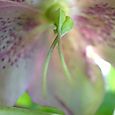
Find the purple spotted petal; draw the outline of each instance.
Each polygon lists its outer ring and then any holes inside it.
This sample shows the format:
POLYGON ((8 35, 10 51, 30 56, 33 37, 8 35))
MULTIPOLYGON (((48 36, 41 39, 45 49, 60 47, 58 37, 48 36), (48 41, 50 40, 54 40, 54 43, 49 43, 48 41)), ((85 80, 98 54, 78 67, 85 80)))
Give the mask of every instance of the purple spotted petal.
POLYGON ((90 115, 94 114, 97 109, 102 101, 104 93, 104 88, 103 79, 100 72, 99 68, 94 65, 91 60, 88 59, 84 52, 80 49, 78 40, 71 35, 72 37, 62 39, 63 51, 67 65, 70 71, 71 75, 72 82, 68 80, 64 73, 63 69, 61 65, 57 50, 54 50, 54 53, 51 62, 49 66, 47 80, 47 92, 45 97, 44 97, 42 89, 42 71, 44 59, 46 57, 43 57, 47 54, 45 51, 40 53, 39 57, 37 70, 38 74, 36 74, 36 76, 34 80, 31 84, 29 88, 30 95, 33 97, 33 101, 43 105, 54 106, 59 108, 65 111, 66 115, 90 115))
POLYGON ((11 1, 21 3, 23 3, 26 4, 24 3, 29 4, 35 6, 36 6, 42 1, 40 0, 8 0, 6 1, 11 1))
POLYGON ((21 2, 26 2, 28 0, 11 0, 9 1, 21 2))
POLYGON ((87 4, 86 2, 83 4, 86 4, 85 7, 81 7, 81 13, 80 11, 78 15, 77 12, 75 18, 76 26, 77 28, 82 37, 83 40, 87 42, 86 43, 91 45, 94 46, 95 51, 104 59, 114 65, 115 65, 115 57, 114 53, 115 45, 115 33, 114 35, 115 29, 115 4, 113 0, 110 0, 110 2, 103 1, 103 2, 100 1, 92 3, 93 4, 87 4))
POLYGON ((37 11, 32 8, 25 5, 19 5, 21 4, 0 0, 0 105, 9 105, 7 106, 14 105, 14 104, 16 100, 26 89, 30 80, 31 80, 34 75, 35 64, 36 56, 36 47, 39 42, 34 39, 38 34, 39 33, 34 34, 34 36, 31 35, 34 30, 39 24, 39 22, 35 20, 35 16, 37 15, 37 11))

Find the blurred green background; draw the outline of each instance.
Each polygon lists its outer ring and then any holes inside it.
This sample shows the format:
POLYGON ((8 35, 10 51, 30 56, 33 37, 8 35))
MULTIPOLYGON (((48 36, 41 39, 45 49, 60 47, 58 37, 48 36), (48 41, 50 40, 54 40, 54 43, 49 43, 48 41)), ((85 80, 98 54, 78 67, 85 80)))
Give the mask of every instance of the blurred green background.
POLYGON ((105 80, 106 86, 106 92, 104 100, 102 104, 96 114, 97 115, 115 115, 115 111, 114 113, 115 109, 115 70, 112 66, 111 69, 108 75, 105 79, 106 81, 105 80))

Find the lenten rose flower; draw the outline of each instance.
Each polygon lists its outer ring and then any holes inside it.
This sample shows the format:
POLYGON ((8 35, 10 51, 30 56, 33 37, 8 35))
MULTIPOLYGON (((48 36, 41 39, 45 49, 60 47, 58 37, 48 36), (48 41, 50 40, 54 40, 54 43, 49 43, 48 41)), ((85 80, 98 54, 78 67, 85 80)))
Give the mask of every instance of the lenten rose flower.
POLYGON ((53 39, 56 35, 51 33, 50 37, 45 33, 40 34, 40 29, 38 28, 44 20, 40 20, 40 16, 37 7, 33 7, 28 5, 28 1, 24 2, 20 0, 0 0, 0 8, 3 10, 0 10, 0 29, 1 27, 0 33, 1 39, 0 52, 1 56, 0 59, 1 63, 0 68, 1 66, 0 81, 1 81, 0 86, 0 105, 12 106, 15 102, 18 97, 28 88, 28 90, 33 99, 33 101, 43 105, 54 106, 59 108, 63 110, 66 115, 94 115, 101 103, 104 95, 104 84, 102 75, 100 70, 98 66, 94 63, 93 59, 88 54, 87 47, 84 43, 83 40, 79 39, 81 35, 75 33, 74 28, 69 34, 61 39, 63 53, 68 70, 64 71, 63 64, 62 60, 61 62, 59 53, 56 48, 54 49, 51 60, 48 70, 46 88, 46 95, 43 94, 43 66, 46 59, 46 56, 49 50, 49 45, 51 45, 53 39), (67 71, 70 78, 68 80, 67 71))

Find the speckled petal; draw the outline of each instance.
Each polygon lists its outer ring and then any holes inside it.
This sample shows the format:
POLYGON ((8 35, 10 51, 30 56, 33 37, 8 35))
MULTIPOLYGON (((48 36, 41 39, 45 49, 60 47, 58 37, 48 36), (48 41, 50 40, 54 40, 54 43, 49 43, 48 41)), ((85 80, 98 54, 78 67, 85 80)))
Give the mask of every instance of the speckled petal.
MULTIPOLYGON (((65 59, 67 65, 71 74, 71 80, 68 80, 66 75, 65 75, 62 67, 60 61, 57 50, 54 50, 54 53, 51 61, 49 66, 47 80, 47 91, 45 96, 43 95, 42 86, 43 81, 41 72, 42 70, 43 60, 38 60, 38 69, 37 69, 39 74, 37 75, 36 76, 32 84, 30 85, 29 90, 30 94, 33 98, 33 101, 43 105, 54 106, 59 108, 65 111, 66 115, 93 115, 99 106, 102 101, 104 94, 104 86, 103 79, 101 75, 101 73, 98 67, 89 60, 79 45, 79 39, 78 41, 72 33, 69 37, 66 37, 62 39, 62 46, 65 59)), ((42 53, 38 56, 40 57, 44 57, 42 53)))
POLYGON ((115 14, 115 4, 114 0, 107 1, 107 0, 100 0, 95 1, 87 0, 82 0, 77 3, 78 8, 78 12, 77 10, 76 15, 74 18, 76 23, 76 27, 81 35, 82 36, 81 39, 87 43, 85 44, 89 44, 93 46, 95 51, 104 59, 109 62, 113 65, 115 66, 115 57, 114 53, 115 49, 115 14))
POLYGON ((39 34, 37 33, 33 33, 34 29, 39 25, 38 21, 36 21, 34 17, 37 15, 37 11, 34 9, 25 5, 19 5, 21 4, 0 0, 0 105, 10 106, 15 104, 16 99, 25 91, 27 87, 29 82, 32 78, 34 74, 34 68, 36 56, 36 49, 35 51, 37 44, 36 39, 33 39, 39 34))
POLYGON ((29 4, 34 6, 38 6, 40 4, 41 0, 8 0, 6 1, 11 1, 20 3, 24 4, 22 3, 26 4, 29 4))

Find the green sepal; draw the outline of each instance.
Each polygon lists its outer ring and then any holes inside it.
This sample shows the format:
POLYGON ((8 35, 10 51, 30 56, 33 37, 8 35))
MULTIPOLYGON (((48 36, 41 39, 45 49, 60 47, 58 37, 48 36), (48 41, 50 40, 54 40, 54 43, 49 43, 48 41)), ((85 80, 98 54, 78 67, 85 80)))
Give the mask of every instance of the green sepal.
POLYGON ((61 38, 62 37, 72 29, 74 24, 72 19, 68 16, 66 16, 64 11, 62 9, 58 9, 55 13, 56 14, 55 18, 57 19, 54 20, 54 24, 56 27, 57 28, 53 31, 57 34, 59 34, 57 35, 61 38))
POLYGON ((74 24, 72 19, 68 16, 66 16, 66 18, 62 26, 61 31, 61 36, 63 36, 67 33, 72 29, 74 24))
POLYGON ((66 18, 65 12, 63 10, 59 9, 56 11, 56 17, 55 15, 56 19, 55 18, 54 23, 57 28, 58 29, 56 29, 58 34, 62 33, 61 32, 61 29, 64 22, 66 18))

